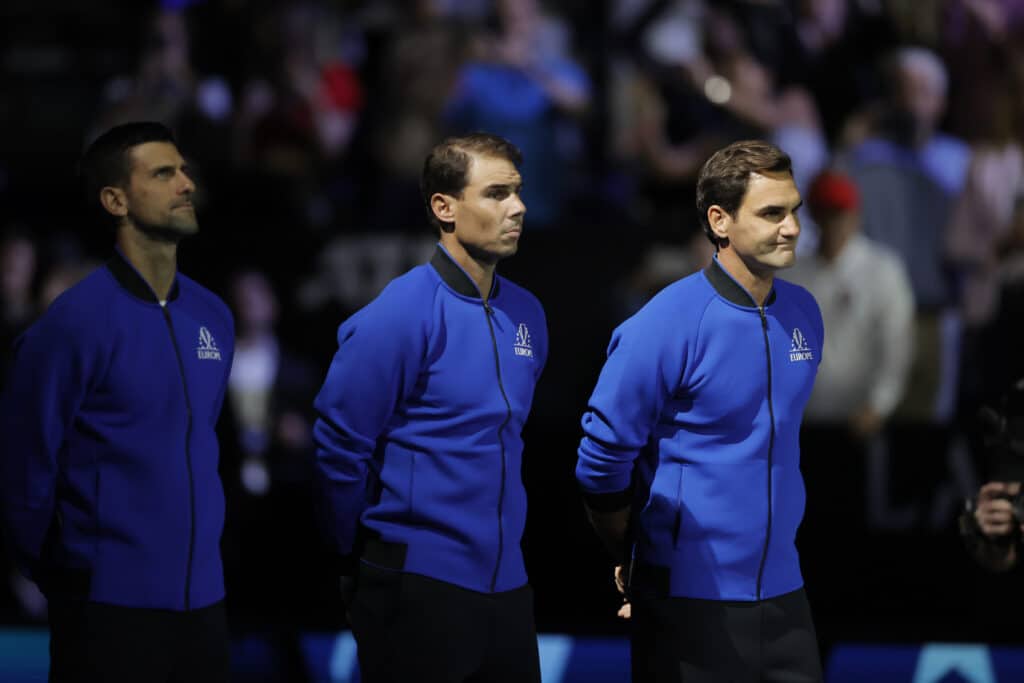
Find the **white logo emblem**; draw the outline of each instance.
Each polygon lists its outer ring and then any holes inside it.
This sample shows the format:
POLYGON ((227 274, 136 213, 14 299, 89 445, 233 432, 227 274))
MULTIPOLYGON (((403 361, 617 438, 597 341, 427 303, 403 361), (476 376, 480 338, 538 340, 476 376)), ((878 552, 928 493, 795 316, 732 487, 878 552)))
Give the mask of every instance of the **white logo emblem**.
POLYGON ((197 358, 205 360, 221 360, 221 354, 211 333, 205 326, 201 326, 199 332, 199 345, 197 348, 197 358))
POLYGON ((531 345, 530 334, 528 328, 525 323, 520 323, 517 328, 514 349, 515 355, 533 358, 533 351, 531 345))
POLYGON ((790 362, 809 360, 814 358, 813 353, 807 343, 807 341, 802 332, 798 328, 794 328, 791 339, 790 354, 790 362))

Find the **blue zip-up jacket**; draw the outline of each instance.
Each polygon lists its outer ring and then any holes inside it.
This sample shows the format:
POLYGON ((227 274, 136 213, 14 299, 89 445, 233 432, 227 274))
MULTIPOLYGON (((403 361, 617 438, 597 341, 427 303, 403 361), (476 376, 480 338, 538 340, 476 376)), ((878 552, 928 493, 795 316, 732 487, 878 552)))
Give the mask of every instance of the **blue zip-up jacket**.
POLYGON ((633 502, 634 560, 667 570, 670 596, 722 600, 759 600, 784 594, 803 586, 794 539, 804 511, 805 492, 799 466, 799 428, 823 349, 823 323, 817 304, 807 290, 777 278, 763 309, 715 260, 708 268, 670 285, 614 331, 605 364, 582 421, 585 434, 578 452, 577 477, 592 507, 607 509, 633 502), (636 465, 635 492, 629 493, 636 465))
POLYGON ((218 444, 214 429, 220 411, 233 354, 233 320, 222 300, 180 273, 163 307, 147 283, 119 252, 110 261, 56 299, 41 318, 16 341, 16 357, 0 404, 0 507, 7 536, 21 568, 52 597, 67 595, 120 606, 185 610, 209 606, 225 597, 219 545, 224 519, 224 497, 218 473, 218 444))
MULTIPOLYGON (((440 245, 431 261, 393 280, 376 299, 340 325, 338 335, 339 347, 315 403, 318 482, 332 548, 342 557, 360 552, 354 545, 359 527, 366 536, 398 548, 397 568, 487 594, 518 588, 527 582, 520 544, 526 517, 526 497, 521 474, 523 443, 521 434, 547 354, 546 322, 541 305, 531 293, 497 275, 486 304, 474 283, 440 245)), ((377 563, 366 555, 363 562, 377 563)))

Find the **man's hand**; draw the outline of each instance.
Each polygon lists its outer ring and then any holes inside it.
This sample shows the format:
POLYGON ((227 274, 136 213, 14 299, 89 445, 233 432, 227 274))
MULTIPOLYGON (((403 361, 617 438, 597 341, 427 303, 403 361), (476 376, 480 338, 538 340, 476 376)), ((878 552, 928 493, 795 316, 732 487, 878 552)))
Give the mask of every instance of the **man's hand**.
POLYGON ((883 425, 884 421, 883 417, 879 414, 870 406, 864 406, 852 414, 849 421, 851 430, 860 438, 867 438, 879 432, 883 425))
POLYGON ((983 535, 990 539, 996 539, 1010 535, 1014 530, 1015 526, 1021 524, 1020 520, 1015 519, 1010 499, 1020 492, 1021 486, 1020 482, 991 482, 983 485, 979 492, 977 505, 974 511, 974 516, 983 535))
POLYGON ((626 588, 629 581, 628 568, 622 565, 617 565, 614 569, 614 579, 617 590, 623 595, 624 603, 617 612, 617 616, 624 619, 631 619, 631 605, 626 594, 626 588))
POLYGON ((989 482, 980 489, 976 504, 969 518, 977 528, 975 532, 974 542, 970 542, 969 523, 961 522, 962 531, 967 528, 968 549, 979 563, 991 570, 999 572, 1008 570, 1017 564, 1017 545, 1018 533, 1024 526, 1015 516, 1010 498, 1018 494, 1022 488, 1020 482, 989 482))

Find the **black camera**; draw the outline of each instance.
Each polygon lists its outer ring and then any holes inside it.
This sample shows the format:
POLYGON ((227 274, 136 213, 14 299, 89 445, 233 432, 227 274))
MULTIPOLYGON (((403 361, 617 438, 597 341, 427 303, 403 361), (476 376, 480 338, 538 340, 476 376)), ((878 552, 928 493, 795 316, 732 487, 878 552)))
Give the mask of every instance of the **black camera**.
POLYGON ((995 481, 1009 481, 1024 482, 1024 377, 1013 384, 1007 392, 1002 395, 998 409, 983 405, 977 413, 982 429, 984 444, 991 466, 991 479, 995 481))
MULTIPOLYGON (((1013 384, 1007 392, 1001 396, 998 408, 983 405, 978 412, 978 418, 982 428, 983 441, 990 468, 989 480, 1005 482, 1024 482, 1024 377, 1013 384)), ((1022 492, 1010 498, 1017 519, 1024 522, 1024 489, 1022 492)))
MULTIPOLYGON (((1007 392, 1001 396, 998 408, 983 405, 977 414, 989 467, 988 481, 1024 483, 1024 377, 1013 384, 1007 392)), ((1014 524, 1010 534, 993 538, 985 538, 974 515, 977 502, 974 498, 968 499, 958 521, 960 533, 970 554, 982 564, 996 571, 1003 571, 1013 565, 1012 555, 1007 553, 1006 548, 1019 543, 1021 539, 1020 522, 1024 522, 1024 490, 1020 490, 1016 495, 1006 495, 1018 524, 1014 524)))

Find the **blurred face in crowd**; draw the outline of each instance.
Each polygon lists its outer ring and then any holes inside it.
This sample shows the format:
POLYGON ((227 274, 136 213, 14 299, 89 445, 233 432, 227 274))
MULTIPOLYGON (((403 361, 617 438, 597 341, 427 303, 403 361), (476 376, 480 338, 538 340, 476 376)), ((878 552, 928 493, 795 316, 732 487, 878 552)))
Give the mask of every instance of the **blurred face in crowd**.
POLYGON ((856 211, 819 211, 812 214, 819 227, 822 239, 840 242, 844 242, 856 233, 860 225, 860 214, 856 211))
POLYGON ((124 188, 109 186, 102 189, 101 197, 108 211, 122 218, 140 232, 157 241, 176 242, 199 231, 194 207, 192 201, 196 186, 190 177, 184 160, 174 144, 163 142, 149 142, 131 148, 128 152, 131 169, 128 182, 124 188))
POLYGON ((801 11, 804 16, 814 22, 824 31, 832 35, 837 34, 841 31, 846 21, 847 13, 847 5, 846 0, 804 0, 801 4, 801 11))
POLYGON ((507 159, 471 153, 467 184, 459 197, 437 193, 431 199, 431 205, 437 218, 449 224, 454 224, 454 229, 443 231, 441 237, 442 244, 454 254, 462 250, 479 262, 494 263, 517 252, 526 208, 520 197, 522 180, 514 164, 507 159))
POLYGON ((36 251, 34 245, 27 239, 16 238, 7 241, 0 245, 0 295, 5 299, 19 299, 29 295, 36 268, 36 251))
POLYGON ((910 113, 918 124, 930 131, 937 126, 945 110, 946 104, 945 88, 940 76, 925 64, 908 63, 903 65, 899 72, 899 104, 906 111, 910 113))
POLYGON ((797 211, 802 201, 791 174, 787 172, 750 173, 746 193, 734 217, 716 204, 708 209, 709 224, 718 238, 727 240, 721 247, 722 252, 729 250, 740 259, 752 274, 769 274, 776 270, 793 265, 800 226, 797 211))
POLYGON ((271 330, 276 322, 278 313, 278 302, 271 283, 263 273, 256 271, 249 271, 238 274, 234 280, 232 291, 239 330, 249 333, 271 330))

